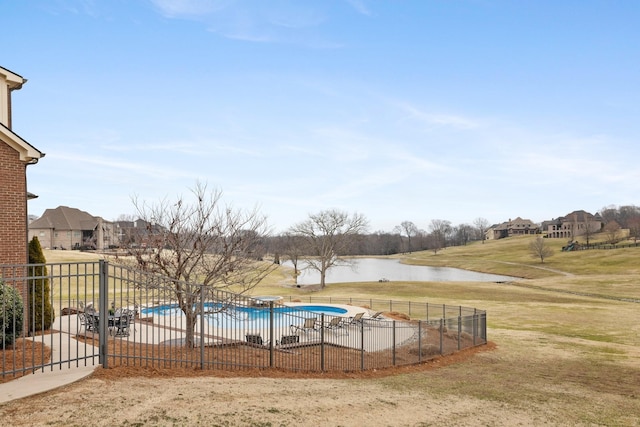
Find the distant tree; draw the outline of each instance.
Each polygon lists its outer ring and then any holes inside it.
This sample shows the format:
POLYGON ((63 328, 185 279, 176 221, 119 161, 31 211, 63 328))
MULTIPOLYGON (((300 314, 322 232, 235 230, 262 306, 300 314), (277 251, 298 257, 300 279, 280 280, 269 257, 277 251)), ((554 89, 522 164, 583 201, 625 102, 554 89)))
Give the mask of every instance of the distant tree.
POLYGON ((368 223, 364 215, 356 214, 350 217, 347 213, 336 210, 326 210, 309 216, 308 220, 294 225, 290 230, 291 234, 301 237, 304 243, 304 258, 310 268, 317 270, 320 274, 320 286, 324 289, 327 270, 335 265, 346 265, 350 263, 343 256, 348 253, 350 247, 361 234, 366 231, 368 223))
POLYGON ((46 330, 50 329, 55 319, 55 315, 52 302, 47 267, 45 266, 46 260, 39 241, 38 237, 34 236, 29 243, 29 264, 34 264, 29 266, 28 295, 29 318, 28 323, 30 333, 37 331, 46 330))
POLYGON ((452 232, 454 245, 463 246, 467 244, 471 240, 473 229, 471 225, 467 224, 461 224, 452 228, 452 232))
POLYGON ((535 258, 540 258, 541 263, 544 263, 545 258, 547 258, 553 255, 553 249, 549 246, 547 244, 545 239, 539 236, 529 244, 529 248, 531 255, 535 258))
POLYGON ((436 253, 441 249, 445 248, 447 244, 447 237, 450 233, 452 229, 451 223, 446 220, 433 219, 430 223, 429 229, 430 233, 429 245, 432 250, 436 253))
POLYGON ((297 280, 300 273, 299 267, 299 262, 303 254, 303 247, 304 241, 298 236, 293 235, 291 232, 286 232, 281 237, 280 242, 280 247, 282 258, 291 262, 294 268, 294 274, 293 274, 296 285, 297 284, 297 280))
POLYGON ((638 216, 630 219, 628 225, 629 233, 629 237, 633 239, 634 243, 637 243, 637 240, 640 236, 640 216, 638 216))
POLYGON ((418 228, 413 222, 409 221, 403 221, 400 225, 395 227, 394 230, 402 236, 407 237, 407 252, 410 253, 412 252, 412 248, 411 241, 412 237, 418 233, 418 228))
POLYGON ((237 294, 247 293, 261 282, 275 267, 272 263, 261 261, 263 239, 268 233, 266 219, 255 210, 246 212, 222 205, 222 191, 208 191, 206 185, 198 183, 192 191, 193 201, 181 196, 175 201, 164 200, 150 204, 134 199, 134 204, 142 224, 146 224, 145 229, 136 228, 138 235, 127 249, 133 255, 138 266, 144 270, 173 279, 163 290, 173 294, 186 319, 185 345, 193 348, 196 319, 201 314, 199 300, 212 298, 214 291, 231 288, 237 294))
POLYGON ((379 231, 375 233, 374 232, 372 246, 375 250, 371 251, 370 254, 384 255, 388 255, 400 253, 402 249, 402 245, 401 238, 397 235, 399 234, 379 231))
POLYGON ((618 218, 618 210, 616 206, 614 205, 608 205, 610 206, 603 207, 599 212, 600 215, 604 224, 606 224, 612 221, 616 221, 618 218))
POLYGON ((615 220, 609 222, 604 226, 604 230, 607 238, 607 242, 611 244, 617 244, 621 239, 622 231, 620 226, 615 220))
POLYGON ((486 232, 488 229, 490 224, 489 223, 487 219, 480 217, 479 217, 474 220, 474 224, 478 233, 479 238, 481 239, 483 245, 486 238, 486 232))
POLYGON ((419 229, 416 235, 413 240, 414 242, 414 249, 419 251, 424 250, 430 249, 430 236, 427 231, 423 229, 419 229))

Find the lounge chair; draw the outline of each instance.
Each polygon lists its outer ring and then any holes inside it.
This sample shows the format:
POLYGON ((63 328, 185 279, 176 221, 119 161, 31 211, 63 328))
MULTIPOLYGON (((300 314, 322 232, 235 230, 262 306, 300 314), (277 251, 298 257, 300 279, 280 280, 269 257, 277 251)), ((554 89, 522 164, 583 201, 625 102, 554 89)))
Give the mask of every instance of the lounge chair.
POLYGON ((377 312, 365 319, 368 320, 381 320, 383 312, 382 311, 378 311, 380 312, 377 312))
POLYGON ((382 315, 383 313, 384 312, 380 311, 366 317, 363 317, 360 321, 364 327, 365 326, 369 327, 373 324, 388 326, 385 322, 383 322, 384 317, 382 315), (382 322, 384 323, 379 323, 382 322))
POLYGON ((280 340, 277 344, 277 345, 284 346, 298 344, 300 341, 300 337, 297 335, 283 335, 280 340))
POLYGON ((339 329, 343 329, 348 336, 348 330, 344 327, 348 326, 347 320, 343 317, 341 317, 337 316, 332 318, 329 322, 323 325, 324 329, 333 331, 337 331, 339 329))
POLYGON ((265 342, 262 337, 259 333, 248 333, 246 335, 245 334, 246 342, 253 345, 260 346, 266 345, 265 342))
POLYGON ((291 334, 298 334, 301 332, 305 334, 310 331, 317 332, 319 331, 316 318, 306 318, 302 326, 296 325, 290 325, 290 330, 291 334))
POLYGON ((348 326, 355 325, 359 325, 363 323, 362 319, 365 313, 361 312, 362 313, 357 313, 355 316, 351 317, 346 321, 346 325, 348 326))

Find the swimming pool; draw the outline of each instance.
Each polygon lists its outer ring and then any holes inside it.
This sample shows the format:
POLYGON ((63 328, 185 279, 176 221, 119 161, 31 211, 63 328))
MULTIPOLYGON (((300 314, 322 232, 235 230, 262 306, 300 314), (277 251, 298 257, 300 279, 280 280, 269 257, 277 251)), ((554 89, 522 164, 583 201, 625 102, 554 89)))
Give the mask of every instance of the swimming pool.
MULTIPOLYGON (((210 323, 220 326, 230 327, 234 326, 245 327, 270 320, 270 311, 268 307, 231 306, 223 309, 223 305, 209 302, 204 304, 205 308, 205 319, 210 323)), ((301 318, 316 317, 321 315, 340 316, 348 313, 348 309, 332 305, 306 304, 300 304, 293 306, 277 306, 273 308, 274 320, 275 323, 284 323, 293 321, 297 318, 301 318)), ((178 316, 182 315, 182 311, 177 304, 161 304, 156 306, 141 309, 141 314, 147 316, 151 315, 164 316, 178 316)))

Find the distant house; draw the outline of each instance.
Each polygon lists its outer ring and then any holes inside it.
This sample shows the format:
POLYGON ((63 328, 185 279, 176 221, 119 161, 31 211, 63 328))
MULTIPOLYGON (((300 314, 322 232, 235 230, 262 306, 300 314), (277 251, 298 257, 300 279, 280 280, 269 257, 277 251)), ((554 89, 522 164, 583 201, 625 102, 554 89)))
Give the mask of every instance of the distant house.
POLYGON ((11 96, 13 91, 21 89, 26 79, 0 66, 0 214, 0 264, 26 264, 28 259, 27 223, 28 219, 27 200, 36 196, 28 193, 26 176, 27 166, 35 164, 44 154, 23 139, 12 130, 12 117, 11 96))
POLYGON ((499 239, 503 238, 523 235, 536 234, 540 231, 538 225, 527 219, 523 219, 519 217, 513 220, 509 219, 509 221, 495 225, 489 228, 486 233, 486 239, 499 239))
POLYGON ((75 208, 60 206, 54 209, 47 209, 41 217, 29 223, 29 238, 37 236, 43 248, 62 249, 96 249, 100 250, 108 248, 112 245, 117 244, 117 240, 115 236, 113 223, 75 208))
POLYGON ((157 238, 164 230, 159 224, 153 224, 142 219, 138 219, 134 221, 117 221, 113 223, 119 246, 128 247, 139 245, 143 247, 148 246, 152 247, 156 245, 157 238))
POLYGON ((570 213, 565 216, 549 221, 544 222, 548 238, 563 238, 571 240, 575 240, 579 236, 583 236, 602 231, 603 221, 599 214, 593 215, 583 210, 578 210, 570 213))

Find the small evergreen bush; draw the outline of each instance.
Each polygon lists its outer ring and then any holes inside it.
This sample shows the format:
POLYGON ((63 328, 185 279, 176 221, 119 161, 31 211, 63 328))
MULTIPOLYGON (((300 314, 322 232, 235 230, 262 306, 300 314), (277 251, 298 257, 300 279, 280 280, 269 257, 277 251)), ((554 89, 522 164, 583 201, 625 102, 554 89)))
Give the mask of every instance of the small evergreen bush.
POLYGON ((2 344, 2 349, 12 345, 17 337, 21 336, 23 328, 23 302, 18 290, 11 286, 7 285, 0 279, 0 340, 2 344))
MULTIPOLYGON (((48 273, 45 265, 29 266, 29 276, 34 278, 28 280, 28 287, 29 293, 28 300, 30 317, 29 320, 29 333, 37 331, 50 329, 55 318, 53 307, 51 300, 48 273)), ((29 264, 45 264, 46 260, 38 239, 35 235, 29 243, 29 264)))

